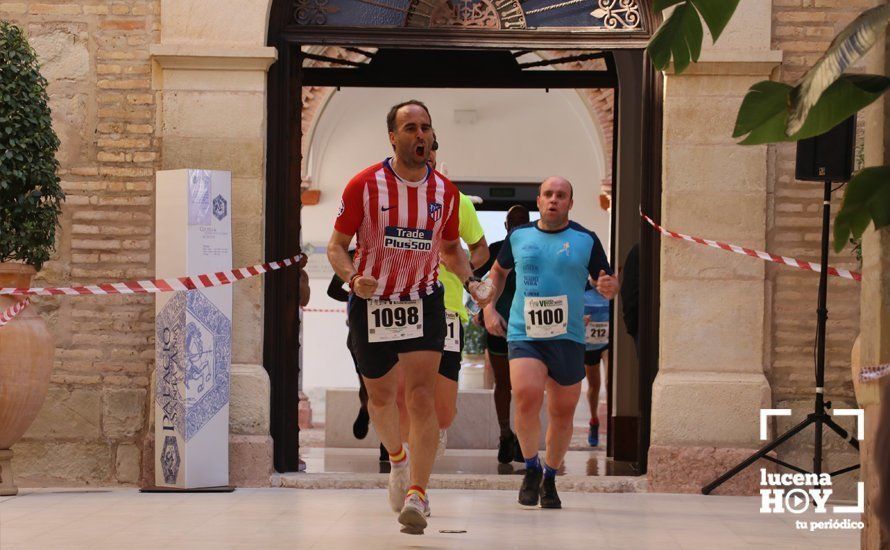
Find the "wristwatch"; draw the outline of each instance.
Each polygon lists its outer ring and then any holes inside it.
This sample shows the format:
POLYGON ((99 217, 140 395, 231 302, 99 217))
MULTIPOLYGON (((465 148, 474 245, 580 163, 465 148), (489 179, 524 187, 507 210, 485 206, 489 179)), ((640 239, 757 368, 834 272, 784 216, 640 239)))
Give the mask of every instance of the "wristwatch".
POLYGON ((478 277, 474 276, 470 276, 464 283, 464 287, 469 293, 469 284, 472 282, 481 282, 482 280, 478 277))

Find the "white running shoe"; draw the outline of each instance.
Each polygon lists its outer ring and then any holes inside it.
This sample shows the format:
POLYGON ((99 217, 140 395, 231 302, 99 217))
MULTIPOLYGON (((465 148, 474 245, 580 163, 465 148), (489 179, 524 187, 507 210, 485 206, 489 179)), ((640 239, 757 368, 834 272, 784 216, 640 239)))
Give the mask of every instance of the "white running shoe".
POLYGON ((419 535, 424 533, 427 523, 426 518, 430 516, 430 508, 429 503, 422 498, 417 493, 412 493, 406 497, 398 519, 399 523, 403 525, 401 532, 409 534, 419 535))
POLYGON ((440 458, 444 456, 447 445, 447 430, 443 429, 440 429, 439 432, 438 444, 436 452, 436 459, 440 458))
POLYGON ((400 465, 392 465, 389 476, 388 491, 388 497, 392 510, 397 513, 401 511, 403 506, 407 491, 410 485, 410 470, 408 466, 408 459, 406 458, 400 465))

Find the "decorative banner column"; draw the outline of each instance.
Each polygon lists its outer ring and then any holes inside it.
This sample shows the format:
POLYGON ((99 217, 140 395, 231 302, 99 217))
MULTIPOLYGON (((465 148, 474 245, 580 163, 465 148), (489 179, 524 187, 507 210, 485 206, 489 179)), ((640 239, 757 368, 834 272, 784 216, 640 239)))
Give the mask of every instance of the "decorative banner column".
MULTIPOLYGON (((155 482, 158 487, 189 489, 228 485, 229 406, 232 329, 232 285, 156 295, 156 376, 155 399, 155 482)), ((232 269, 231 200, 231 172, 189 169, 157 172, 156 199, 156 277, 190 276, 232 269)))

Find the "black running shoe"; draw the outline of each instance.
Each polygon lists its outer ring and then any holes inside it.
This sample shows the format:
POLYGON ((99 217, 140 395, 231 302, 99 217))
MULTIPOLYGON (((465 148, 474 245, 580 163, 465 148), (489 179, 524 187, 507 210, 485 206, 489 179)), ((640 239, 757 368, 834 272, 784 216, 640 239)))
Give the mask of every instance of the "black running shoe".
POLYGON ((526 471, 519 493, 518 503, 524 506, 536 506, 539 500, 539 496, 543 474, 541 470, 532 469, 526 471))
POLYGON ((379 449, 379 461, 381 462, 385 462, 389 463, 390 460, 388 451, 387 450, 383 444, 381 442, 379 449))
POLYGON ((513 462, 519 462, 524 463, 525 461, 520 444, 517 437, 515 440, 513 462))
POLYGON ((354 436, 358 440, 364 439, 367 435, 369 430, 369 414, 365 408, 360 408, 357 416, 352 427, 354 436))
POLYGON ((561 501, 557 493, 555 485, 555 478, 546 478, 545 476, 540 488, 540 505, 542 508, 557 509, 561 508, 561 501))
POLYGON ((514 460, 515 449, 518 445, 518 441, 515 435, 511 430, 505 435, 500 435, 497 459, 500 464, 507 464, 514 460))

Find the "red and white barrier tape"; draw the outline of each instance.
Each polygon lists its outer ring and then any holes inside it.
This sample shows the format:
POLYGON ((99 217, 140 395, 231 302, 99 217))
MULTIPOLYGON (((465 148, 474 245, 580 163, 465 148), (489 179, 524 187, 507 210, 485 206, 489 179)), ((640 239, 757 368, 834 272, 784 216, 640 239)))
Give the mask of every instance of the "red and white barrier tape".
POLYGON ((324 313, 346 313, 346 309, 342 308, 338 309, 312 308, 302 308, 303 312, 324 313))
POLYGON ((865 383, 877 381, 885 376, 890 375, 890 363, 871 367, 866 367, 861 370, 859 376, 860 382, 865 383))
MULTIPOLYGON (((641 216, 653 227, 662 234, 675 238, 697 243, 719 249, 753 257, 772 262, 790 266, 795 268, 817 272, 821 271, 820 265, 787 257, 774 255, 767 252, 751 249, 739 246, 701 238, 679 233, 663 228, 642 212, 641 216)), ((863 278, 860 273, 828 266, 828 275, 859 281, 863 278)))
MULTIPOLYGON (((122 282, 118 283, 104 283, 93 285, 64 287, 0 288, 0 295, 37 295, 46 296, 65 295, 70 296, 124 294, 149 294, 190 290, 228 285, 238 281, 294 265, 300 260, 301 254, 290 258, 227 271, 191 276, 122 282)), ((0 313, 0 327, 10 322, 27 304, 27 299, 0 313)))
POLYGON ((1 327, 8 323, 26 308, 30 304, 30 300, 26 298, 25 300, 18 302, 14 305, 8 309, 4 311, 0 311, 0 327, 1 327))

